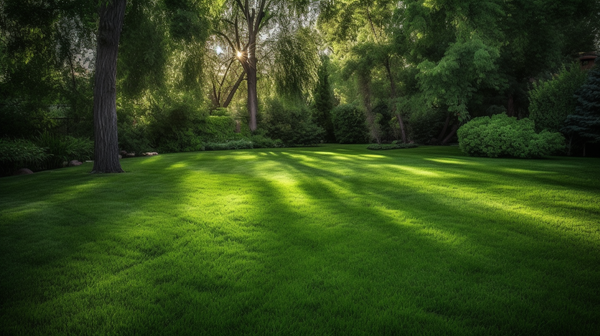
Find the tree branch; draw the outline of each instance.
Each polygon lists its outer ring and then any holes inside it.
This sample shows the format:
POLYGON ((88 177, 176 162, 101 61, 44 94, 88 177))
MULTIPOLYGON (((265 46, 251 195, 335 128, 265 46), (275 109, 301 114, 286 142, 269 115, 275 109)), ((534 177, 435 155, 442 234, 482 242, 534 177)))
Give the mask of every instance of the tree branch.
POLYGON ((237 50, 234 45, 229 38, 229 37, 221 32, 217 31, 215 31, 216 34, 221 36, 225 38, 226 42, 227 41, 230 46, 234 51, 237 50))
POLYGON ((236 14, 235 21, 235 26, 234 24, 235 30, 235 35, 237 47, 239 49, 237 49, 239 52, 241 46, 239 34, 238 21, 237 15, 236 14))
MULTIPOLYGON (((261 0, 258 12, 257 21, 256 19, 254 31, 258 32, 259 30, 260 24, 264 16, 265 4, 266 6, 267 1, 265 0, 261 0)), ((270 0, 269 3, 270 5, 270 0)))
MULTIPOLYGON (((236 5, 237 4, 244 14, 246 17, 246 13, 247 11, 245 6, 244 8, 244 6, 241 2, 241 0, 235 0, 236 5)), ((247 5, 247 0, 246 3, 247 5)))
POLYGON ((244 79, 245 73, 246 75, 245 71, 242 71, 242 72, 238 78, 238 79, 231 90, 228 96, 223 105, 223 107, 227 108, 234 96, 239 86, 244 79))

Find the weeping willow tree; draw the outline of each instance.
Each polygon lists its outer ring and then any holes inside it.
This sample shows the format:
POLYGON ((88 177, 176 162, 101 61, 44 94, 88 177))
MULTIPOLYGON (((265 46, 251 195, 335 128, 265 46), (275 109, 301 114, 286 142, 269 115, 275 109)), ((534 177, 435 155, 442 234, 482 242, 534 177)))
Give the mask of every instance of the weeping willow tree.
POLYGON ((301 28, 294 32, 285 32, 279 36, 274 46, 275 57, 272 70, 273 75, 275 82, 276 93, 281 97, 285 97, 293 101, 306 103, 309 94, 315 86, 317 79, 317 73, 320 63, 316 33, 309 28, 301 28))
POLYGON ((249 115, 249 128, 253 133, 257 128, 258 99, 257 84, 257 79, 260 49, 262 42, 270 39, 286 27, 283 23, 289 23, 290 18, 303 16, 310 7, 310 0, 231 0, 226 3, 221 20, 222 26, 216 32, 235 53, 236 58, 242 67, 246 76, 247 98, 247 107, 249 115))
MULTIPOLYGON (((119 116, 119 130, 127 136, 122 142, 128 151, 140 152, 152 148, 166 148, 160 144, 176 141, 181 133, 192 127, 189 123, 203 120, 205 113, 205 69, 206 43, 212 29, 213 18, 217 16, 221 3, 189 0, 165 0, 154 2, 135 0, 131 4, 125 19, 119 61, 119 104, 121 108, 119 116), (139 137, 147 140, 144 142, 138 142, 139 137)), ((171 146, 169 151, 177 151, 176 146, 171 146)))

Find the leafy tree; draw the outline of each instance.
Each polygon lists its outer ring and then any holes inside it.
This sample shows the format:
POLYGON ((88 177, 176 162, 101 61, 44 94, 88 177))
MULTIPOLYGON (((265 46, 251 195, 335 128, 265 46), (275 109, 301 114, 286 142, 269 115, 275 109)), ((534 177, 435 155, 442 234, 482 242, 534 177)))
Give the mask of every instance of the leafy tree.
MULTIPOLYGON (((453 119, 468 120, 475 110, 486 110, 479 108, 488 97, 504 96, 504 105, 510 115, 514 115, 520 110, 523 117, 526 110, 526 101, 524 91, 530 80, 545 71, 558 68, 567 56, 575 52, 595 49, 594 42, 598 35, 598 3, 581 0, 565 1, 536 1, 520 0, 508 1, 486 0, 434 0, 428 1, 411 0, 400 3, 396 10, 392 27, 396 50, 407 63, 406 69, 417 68, 416 72, 405 71, 408 76, 415 75, 420 91, 427 96, 431 105, 450 111, 453 119), (524 101, 525 106, 516 106, 524 101)), ((405 78, 405 82, 411 82, 411 78, 405 78)))
POLYGON ((335 137, 333 125, 331 118, 331 113, 334 106, 334 101, 332 89, 329 80, 329 73, 328 69, 329 63, 329 57, 325 55, 321 55, 321 63, 319 67, 317 75, 318 75, 317 83, 313 92, 314 106, 314 110, 313 115, 316 123, 325 130, 325 142, 335 142, 335 137))
POLYGON ((581 88, 577 96, 577 105, 576 112, 568 116, 565 121, 565 126, 560 130, 572 138, 576 136, 584 141, 584 146, 583 155, 586 155, 585 149, 587 143, 596 143, 600 142, 600 69, 597 65, 596 68, 590 72, 585 83, 581 88))
MULTIPOLYGON (((277 0, 231 0, 226 3, 232 10, 226 10, 221 22, 229 26, 228 31, 233 31, 233 36, 228 35, 222 31, 215 32, 224 39, 230 48, 234 50, 237 58, 246 73, 247 93, 247 108, 249 115, 249 128, 253 133, 257 128, 258 99, 257 84, 258 47, 264 34, 260 35, 271 23, 280 20, 284 20, 302 12, 309 2, 302 0, 291 1, 277 0)), ((285 26, 279 25, 280 30, 285 26)))
POLYGON ((372 136, 379 142, 381 137, 381 125, 375 120, 382 119, 372 112, 371 102, 372 70, 383 67, 388 86, 388 96, 391 101, 389 105, 396 116, 403 142, 407 141, 405 126, 402 115, 395 111, 396 106, 395 102, 399 95, 396 77, 392 70, 394 66, 393 40, 390 36, 391 13, 397 5, 394 1, 344 0, 340 1, 321 1, 321 14, 319 18, 319 25, 340 58, 347 58, 346 66, 356 73, 357 81, 362 97, 362 103, 366 111, 367 122, 371 131, 372 136))

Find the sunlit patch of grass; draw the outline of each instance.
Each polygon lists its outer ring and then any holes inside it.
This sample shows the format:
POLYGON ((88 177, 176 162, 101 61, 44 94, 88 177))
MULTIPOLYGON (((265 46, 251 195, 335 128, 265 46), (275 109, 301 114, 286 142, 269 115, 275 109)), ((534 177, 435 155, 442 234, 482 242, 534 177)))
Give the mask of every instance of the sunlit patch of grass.
POLYGON ((363 146, 331 145, 321 147, 186 153, 122 160, 125 175, 89 175, 90 165, 0 179, 0 334, 15 335, 55 334, 324 335, 424 334, 487 335, 530 334, 593 335, 600 329, 600 208, 599 159, 555 158, 535 161, 465 157, 457 148, 427 147, 371 155, 363 146))

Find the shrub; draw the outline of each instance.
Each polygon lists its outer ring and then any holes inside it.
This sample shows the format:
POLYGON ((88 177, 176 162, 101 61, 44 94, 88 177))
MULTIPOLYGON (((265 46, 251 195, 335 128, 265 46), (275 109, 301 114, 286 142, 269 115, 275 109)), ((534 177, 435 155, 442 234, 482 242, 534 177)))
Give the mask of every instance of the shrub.
POLYGON ((458 136, 461 150, 471 156, 505 157, 528 158, 538 158, 552 153, 564 148, 564 137, 559 133, 555 132, 543 131, 539 134, 535 132, 534 124, 532 120, 526 119, 518 120, 513 117, 509 117, 505 114, 499 114, 491 117, 479 117, 473 119, 458 130, 458 136))
POLYGON ((205 149, 208 150, 220 150, 243 149, 252 149, 253 145, 252 141, 246 140, 232 140, 234 141, 230 141, 222 143, 216 143, 210 142, 205 145, 205 149))
POLYGON ((254 149, 255 148, 279 148, 284 147, 283 141, 279 139, 274 140, 263 135, 259 134, 250 137, 251 142, 252 141, 254 149))
POLYGON ((165 101, 158 101, 153 103, 150 108, 150 121, 148 125, 148 137, 153 147, 162 152, 176 152, 201 150, 202 146, 202 139, 195 132, 206 117, 205 112, 195 105, 193 101, 188 98, 180 101, 173 101, 167 98, 161 98, 165 101))
POLYGON ((332 112, 332 118, 336 140, 340 143, 368 143, 368 135, 363 112, 359 110, 356 106, 349 104, 341 105, 335 108, 332 112))
POLYGON ((307 107, 303 106, 285 105, 279 100, 271 100, 266 107, 266 114, 263 126, 268 136, 273 139, 279 139, 286 145, 291 146, 314 145, 320 143, 323 139, 325 132, 323 128, 318 126, 312 121, 310 113, 307 107))
POLYGON ((94 146, 92 140, 81 138, 76 138, 69 136, 62 136, 48 132, 44 132, 34 140, 39 147, 45 148, 49 156, 42 164, 43 168, 52 169, 62 167, 64 162, 67 162, 71 160, 83 160, 90 159, 93 155, 94 146))
POLYGON ((413 143, 394 143, 392 144, 372 144, 367 147, 367 149, 372 150, 385 150, 400 149, 415 148, 419 146, 413 143))
POLYGON ((128 122, 119 123, 119 131, 118 135, 119 143, 119 148, 128 152, 139 153, 153 151, 153 148, 150 143, 146 126, 140 124, 132 125, 128 122))
POLYGON ((229 116, 229 110, 226 108, 221 107, 213 109, 210 113, 211 116, 229 116))
POLYGON ((574 113, 577 99, 573 96, 586 80, 586 73, 580 70, 579 64, 574 64, 568 68, 563 68, 561 72, 551 80, 537 83, 529 93, 530 105, 529 109, 530 113, 529 117, 535 122, 535 127, 537 131, 546 130, 553 132, 559 131, 563 125, 567 116, 574 113))
POLYGON ((199 135, 203 141, 208 142, 225 142, 234 139, 236 135, 235 130, 235 123, 233 119, 227 116, 210 116, 205 120, 199 123, 197 130, 199 135))
POLYGON ((204 150, 203 143, 200 137, 195 134, 190 128, 186 130, 182 130, 174 131, 170 137, 162 140, 164 141, 156 148, 160 152, 166 153, 179 152, 184 152, 199 151, 204 150))
POLYGON ((26 167, 34 170, 49 158, 49 154, 47 154, 45 149, 38 146, 30 141, 21 139, 11 140, 6 140, 0 139, 0 175, 8 175, 12 173, 17 169, 26 167))

